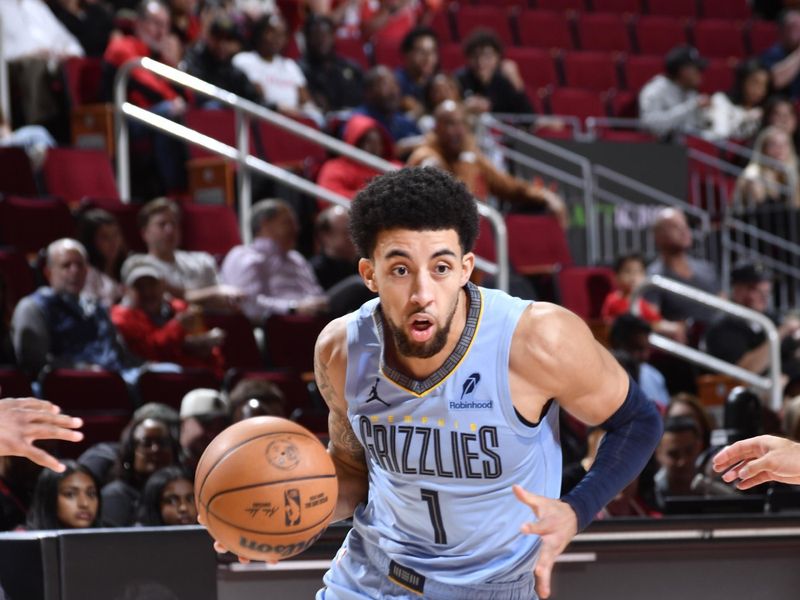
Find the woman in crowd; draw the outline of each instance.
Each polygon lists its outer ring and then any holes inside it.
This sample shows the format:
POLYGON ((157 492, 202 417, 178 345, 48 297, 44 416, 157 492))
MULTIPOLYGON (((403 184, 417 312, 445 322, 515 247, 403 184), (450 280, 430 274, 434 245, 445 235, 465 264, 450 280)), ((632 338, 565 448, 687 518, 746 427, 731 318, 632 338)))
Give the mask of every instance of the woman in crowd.
POLYGON ((66 469, 60 473, 44 468, 38 478, 28 518, 27 528, 31 530, 89 528, 98 526, 100 513, 100 497, 98 484, 91 472, 85 467, 71 460, 63 460, 66 469))
POLYGON ((181 467, 175 466, 170 466, 157 471, 150 476, 144 488, 138 512, 138 523, 145 526, 191 525, 196 524, 197 514, 191 477, 181 467))
POLYGON ((89 266, 84 292, 105 306, 110 307, 122 298, 123 288, 120 282, 120 273, 121 267, 128 253, 119 225, 115 217, 104 209, 92 208, 82 214, 79 219, 79 238, 88 252, 89 266))
POLYGON ((735 193, 736 204, 741 208, 750 208, 770 203, 800 208, 800 190, 798 186, 798 160, 792 140, 787 132, 772 125, 763 130, 756 139, 751 160, 737 181, 735 193))
POLYGON ((129 526, 134 524, 143 489, 149 476, 158 470, 178 463, 179 455, 179 446, 167 422, 153 418, 132 421, 122 433, 115 479, 102 488, 101 494, 103 503, 102 518, 104 525, 118 527, 129 526))
POLYGON ((763 114, 763 105, 770 89, 770 73, 757 58, 745 60, 737 67, 734 87, 728 92, 717 92, 712 96, 708 114, 710 122, 709 137, 716 139, 749 139, 759 128, 763 114))

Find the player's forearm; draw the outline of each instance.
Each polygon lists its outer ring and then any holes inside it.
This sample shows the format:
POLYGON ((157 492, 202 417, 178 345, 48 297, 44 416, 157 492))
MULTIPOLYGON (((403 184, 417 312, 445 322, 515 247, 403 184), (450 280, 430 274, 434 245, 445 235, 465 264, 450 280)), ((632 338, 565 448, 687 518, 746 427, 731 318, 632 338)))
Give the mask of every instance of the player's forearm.
POLYGON ((336 470, 339 489, 337 503, 332 520, 333 523, 352 517, 356 507, 361 503, 366 501, 368 493, 368 477, 366 472, 356 468, 338 459, 335 454, 331 454, 336 470))

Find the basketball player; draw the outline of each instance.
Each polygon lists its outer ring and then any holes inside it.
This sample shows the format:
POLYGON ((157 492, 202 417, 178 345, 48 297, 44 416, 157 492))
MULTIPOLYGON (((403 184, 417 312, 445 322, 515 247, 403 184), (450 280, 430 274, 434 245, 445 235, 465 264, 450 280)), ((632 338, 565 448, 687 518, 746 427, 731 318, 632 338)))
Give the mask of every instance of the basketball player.
POLYGON ((724 472, 723 480, 729 483, 737 480, 736 487, 743 490, 748 489, 769 481, 773 481, 796 485, 800 483, 800 444, 791 440, 774 436, 764 435, 734 443, 720 451, 713 459, 713 467, 718 472, 724 472))
POLYGON ((51 439, 77 442, 83 438, 83 434, 74 430, 82 426, 82 419, 60 414, 60 408, 47 401, 30 398, 0 398, 0 456, 23 456, 42 466, 62 473, 66 467, 43 449, 34 446, 33 442, 42 439, 51 439))
POLYGON ((340 490, 334 520, 353 517, 353 526, 326 576, 318 600, 401 598, 529 600, 550 595, 550 574, 555 559, 579 531, 640 472, 659 441, 662 425, 654 405, 593 337, 581 318, 555 305, 523 301, 470 283, 475 258, 471 251, 479 228, 475 202, 463 185, 444 172, 430 168, 403 169, 374 179, 353 201, 350 230, 362 257, 358 269, 368 288, 379 295, 356 312, 331 322, 319 336, 315 354, 315 379, 329 407, 330 454, 336 466, 340 490), (559 442, 558 414, 561 409, 607 432, 591 470, 566 498, 559 499, 562 460, 559 442))
POLYGON ((556 305, 528 302, 470 284, 479 219, 473 199, 461 184, 440 170, 405 169, 378 177, 353 200, 350 229, 362 257, 358 269, 368 288, 380 296, 353 314, 334 321, 320 334, 315 355, 315 378, 330 409, 330 453, 336 465, 340 488, 335 520, 353 517, 353 527, 325 578, 318 599, 341 600, 393 597, 531 599, 534 595, 534 562, 537 594, 544 599, 550 595, 550 574, 555 558, 596 513, 637 475, 651 455, 661 435, 661 416, 616 361, 595 341, 583 320, 556 305), (557 415, 560 409, 608 432, 591 471, 567 497, 558 499, 562 476, 557 415))

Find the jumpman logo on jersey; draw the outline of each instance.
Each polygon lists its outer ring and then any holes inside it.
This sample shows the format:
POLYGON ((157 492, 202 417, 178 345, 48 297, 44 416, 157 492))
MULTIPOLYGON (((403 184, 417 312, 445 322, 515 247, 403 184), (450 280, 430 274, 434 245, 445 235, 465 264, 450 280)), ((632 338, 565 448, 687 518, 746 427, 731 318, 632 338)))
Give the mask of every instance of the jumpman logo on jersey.
POLYGON ((371 401, 376 401, 380 402, 389 408, 390 405, 382 399, 379 396, 377 392, 377 387, 379 382, 379 378, 376 378, 375 384, 371 388, 369 396, 365 403, 369 403, 371 401))

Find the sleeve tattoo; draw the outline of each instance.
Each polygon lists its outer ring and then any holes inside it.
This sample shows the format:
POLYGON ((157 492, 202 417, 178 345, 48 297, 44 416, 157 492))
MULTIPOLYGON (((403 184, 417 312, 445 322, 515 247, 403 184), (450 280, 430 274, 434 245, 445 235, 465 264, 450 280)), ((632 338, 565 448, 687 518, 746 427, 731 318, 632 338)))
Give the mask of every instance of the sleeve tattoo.
POLYGON ((347 417, 346 410, 342 405, 344 398, 340 398, 330 380, 326 366, 320 358, 318 351, 314 357, 316 381, 318 388, 330 411, 329 420, 330 444, 337 449, 344 452, 354 459, 363 462, 365 458, 364 449, 354 432, 347 417))

